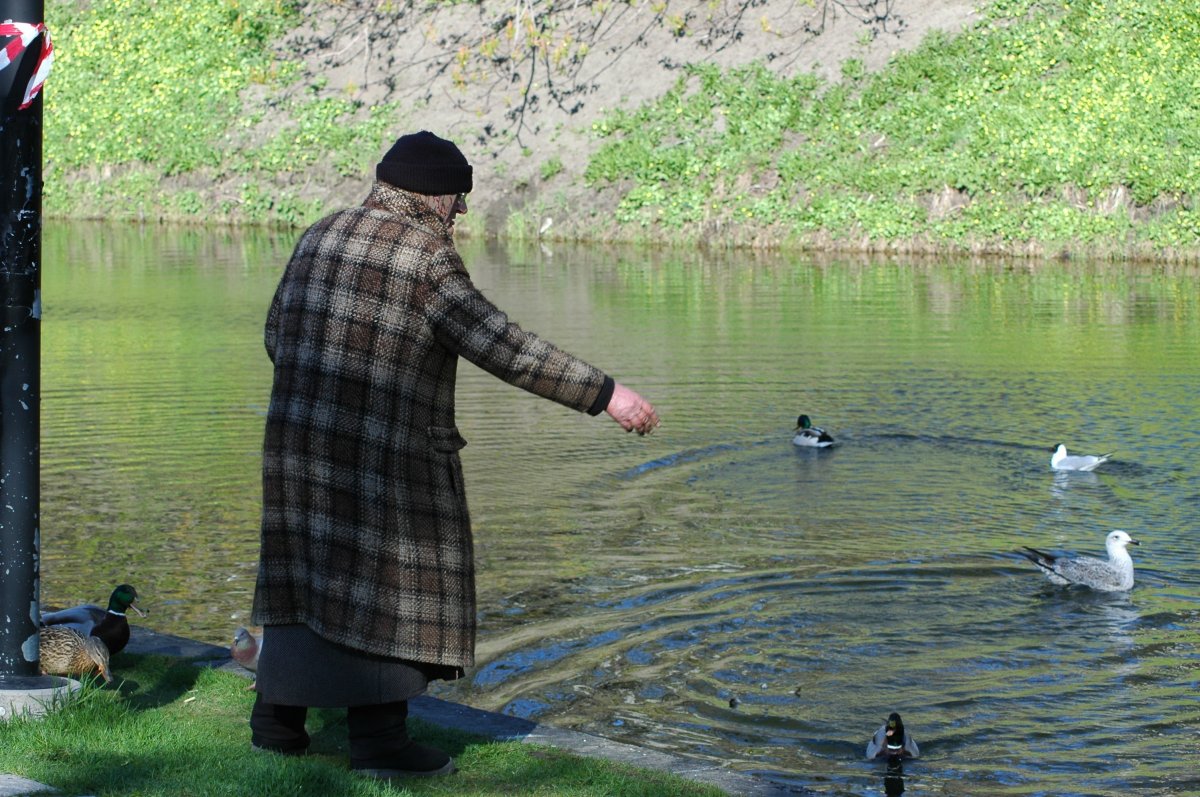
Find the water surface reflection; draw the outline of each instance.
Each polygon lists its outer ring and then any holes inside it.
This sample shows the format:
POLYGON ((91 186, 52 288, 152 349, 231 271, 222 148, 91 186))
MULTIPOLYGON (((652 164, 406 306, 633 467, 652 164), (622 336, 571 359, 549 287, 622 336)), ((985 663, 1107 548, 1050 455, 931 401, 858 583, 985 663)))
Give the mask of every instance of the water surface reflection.
MULTIPOLYGON (((479 706, 710 759, 831 794, 920 793, 1121 795, 1184 793, 1195 785, 1197 563, 1192 535, 1200 493, 1194 453, 1200 440, 1200 278, 1190 270, 1078 264, 909 263, 559 248, 547 254, 470 244, 463 247, 476 280, 514 319, 603 367, 653 399, 665 420, 657 435, 643 440, 521 393, 464 364, 460 371, 459 413, 479 564, 482 625, 477 669, 438 694, 479 706), (1126 528, 1144 543, 1134 553, 1140 585, 1128 596, 1054 589, 1015 552, 1022 545, 1099 553, 1111 528, 1126 528), (861 758, 868 735, 889 711, 900 710, 922 745, 922 757, 894 773, 861 758), (1058 474, 1048 468, 1051 446, 1064 441, 1072 448, 1117 451, 1116 460, 1092 474, 1058 474), (791 430, 800 411, 831 431, 842 445, 818 452, 791 446, 791 430)), ((249 610, 257 550, 259 446, 270 375, 260 339, 265 309, 294 236, 81 226, 47 229, 44 286, 43 598, 49 603, 102 599, 116 582, 134 582, 160 629, 224 643, 249 610)))

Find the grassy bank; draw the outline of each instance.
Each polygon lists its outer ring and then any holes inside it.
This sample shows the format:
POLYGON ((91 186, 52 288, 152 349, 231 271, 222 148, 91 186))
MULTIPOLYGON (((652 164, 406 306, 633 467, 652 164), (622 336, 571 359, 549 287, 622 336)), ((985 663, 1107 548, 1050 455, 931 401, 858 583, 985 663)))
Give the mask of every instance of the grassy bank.
POLYGON ((49 0, 46 17, 55 37, 56 60, 45 106, 45 212, 51 216, 251 223, 305 224, 326 211, 302 186, 291 186, 319 162, 323 173, 360 179, 378 155, 378 146, 394 129, 394 107, 365 108, 360 101, 287 94, 299 70, 299 61, 276 58, 271 44, 300 22, 297 5, 289 0, 225 0, 197 3, 181 14, 178 5, 147 0, 96 0, 86 4, 49 0), (273 98, 253 105, 246 99, 257 94, 273 98))
POLYGON ((0 722, 0 772, 19 774, 53 786, 63 793, 149 797, 275 795, 497 795, 720 795, 721 791, 656 772, 643 771, 516 742, 496 742, 409 721, 415 737, 443 748, 454 755, 459 772, 446 778, 408 780, 390 785, 352 774, 348 769, 344 711, 311 711, 309 729, 314 741, 309 756, 299 759, 250 752, 247 722, 253 698, 244 678, 172 658, 123 654, 113 660, 118 687, 86 686, 79 700, 40 719, 0 722))
POLYGON ((1041 2, 1015 0, 992 3, 982 24, 957 37, 936 36, 876 74, 866 74, 856 60, 843 63, 843 83, 827 86, 806 75, 781 80, 761 65, 725 73, 703 65, 692 66, 667 95, 632 112, 615 113, 595 127, 604 144, 593 157, 586 176, 592 185, 623 185, 617 220, 687 240, 725 234, 807 243, 831 238, 867 247, 996 251, 1031 245, 1048 253, 1091 250, 1109 255, 1194 256, 1200 237, 1196 191, 1200 178, 1200 101, 1200 17, 1187 2, 1041 2))
MULTIPOLYGON (((722 245, 787 246, 923 252, 990 252, 1195 260, 1200 252, 1200 211, 1195 207, 1200 170, 1200 18, 1190 0, 993 0, 978 24, 956 36, 936 35, 871 74, 852 56, 841 64, 842 81, 831 84, 803 71, 782 77, 766 62, 725 71, 696 60, 654 101, 608 114, 593 123, 590 161, 576 174, 548 154, 539 178, 556 189, 506 210, 508 221, 490 232, 529 236, 557 200, 555 235, 722 245)), ((305 224, 331 209, 314 197, 313 181, 362 180, 384 141, 402 125, 403 109, 295 87, 301 65, 270 45, 300 23, 297 7, 286 0, 220 0, 184 15, 149 0, 95 0, 87 5, 51 0, 47 13, 59 50, 46 105, 46 210, 49 215, 305 224)), ((479 216, 467 216, 466 232, 482 233, 479 216)))

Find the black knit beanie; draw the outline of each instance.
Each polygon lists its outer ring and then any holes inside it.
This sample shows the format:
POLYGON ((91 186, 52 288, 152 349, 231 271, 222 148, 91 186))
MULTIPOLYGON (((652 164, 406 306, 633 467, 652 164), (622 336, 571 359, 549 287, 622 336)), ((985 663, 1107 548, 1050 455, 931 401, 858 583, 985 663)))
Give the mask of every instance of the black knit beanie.
POLYGON ((425 195, 447 195, 470 192, 472 188, 472 167, 456 145, 427 131, 401 136, 383 157, 376 170, 376 178, 398 188, 425 195))

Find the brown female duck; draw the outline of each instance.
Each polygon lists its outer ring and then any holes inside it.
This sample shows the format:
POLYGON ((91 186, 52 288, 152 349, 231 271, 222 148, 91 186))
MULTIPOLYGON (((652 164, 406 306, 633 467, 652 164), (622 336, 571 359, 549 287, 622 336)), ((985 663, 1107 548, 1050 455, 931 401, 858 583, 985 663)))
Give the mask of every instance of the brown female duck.
POLYGON ((98 637, 84 637, 71 627, 64 625, 53 625, 40 629, 39 654, 42 674, 68 676, 93 675, 97 672, 110 684, 113 679, 109 667, 109 650, 98 637))

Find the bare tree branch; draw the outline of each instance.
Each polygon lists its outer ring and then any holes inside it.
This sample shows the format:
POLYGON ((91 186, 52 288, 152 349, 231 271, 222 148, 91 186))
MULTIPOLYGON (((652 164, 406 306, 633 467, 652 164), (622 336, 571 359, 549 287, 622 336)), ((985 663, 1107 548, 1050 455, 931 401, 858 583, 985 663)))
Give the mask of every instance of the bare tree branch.
MULTIPOLYGON (((395 46, 415 39, 411 27, 431 18, 428 7, 419 15, 415 0, 345 0, 335 6, 321 5, 326 28, 293 37, 287 46, 294 51, 327 53, 319 62, 329 73, 353 65, 365 88, 373 82, 386 86, 385 101, 428 101, 435 79, 449 78, 455 85, 471 85, 477 97, 512 100, 501 125, 486 125, 481 137, 496 150, 521 141, 523 133, 537 131, 536 115, 552 106, 568 116, 580 111, 606 71, 620 68, 622 55, 633 48, 652 46, 653 37, 690 35, 715 54, 735 45, 755 23, 767 30, 767 19, 752 20, 755 12, 766 8, 768 0, 519 0, 516 5, 450 5, 434 11, 419 48, 395 46), (440 14, 479 14, 479 24, 450 26, 452 32, 440 33, 433 28, 440 14), (400 80, 406 70, 423 70, 423 79, 400 80), (605 55, 601 60, 591 58, 597 49, 605 55)), ((895 0, 795 0, 781 12, 775 3, 775 18, 796 22, 793 30, 775 31, 780 48, 763 56, 784 66, 795 61, 806 44, 823 33, 838 14, 863 24, 866 36, 900 33, 907 23, 894 12, 895 0)), ((297 92, 318 83, 321 75, 307 75, 297 92)), ((466 95, 453 101, 465 110, 466 95)))

